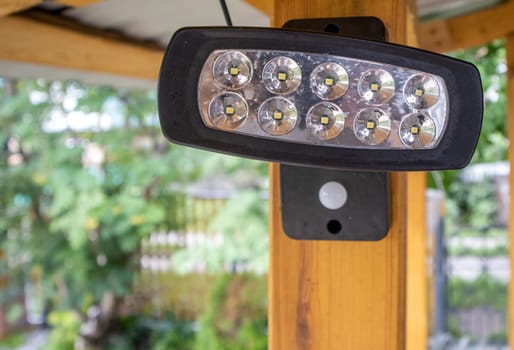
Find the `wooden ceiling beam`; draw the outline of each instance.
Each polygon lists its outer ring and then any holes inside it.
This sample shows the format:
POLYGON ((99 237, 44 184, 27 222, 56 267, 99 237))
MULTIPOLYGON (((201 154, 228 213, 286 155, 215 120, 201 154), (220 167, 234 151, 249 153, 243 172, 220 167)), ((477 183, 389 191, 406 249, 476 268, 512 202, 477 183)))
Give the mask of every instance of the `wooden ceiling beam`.
POLYGON ((43 0, 0 0, 0 18, 29 8, 40 4, 43 0))
POLYGON ((0 37, 9 39, 0 41, 0 60, 46 65, 63 68, 135 78, 156 80, 162 59, 163 49, 153 44, 139 42, 114 33, 102 32, 92 28, 75 24, 70 26, 65 23, 46 21, 21 15, 17 15, 0 18, 0 37))
POLYGON ((514 1, 510 1, 499 5, 465 15, 443 20, 438 20, 421 23, 418 28, 418 38, 420 47, 427 50, 439 52, 447 52, 479 45, 489 42, 493 40, 505 37, 510 33, 514 32, 514 1))
POLYGON ((245 2, 262 12, 271 18, 273 17, 273 0, 245 0, 245 2))
POLYGON ((55 2, 57 2, 64 5, 74 7, 82 7, 94 4, 95 3, 97 3, 102 0, 58 0, 55 2))

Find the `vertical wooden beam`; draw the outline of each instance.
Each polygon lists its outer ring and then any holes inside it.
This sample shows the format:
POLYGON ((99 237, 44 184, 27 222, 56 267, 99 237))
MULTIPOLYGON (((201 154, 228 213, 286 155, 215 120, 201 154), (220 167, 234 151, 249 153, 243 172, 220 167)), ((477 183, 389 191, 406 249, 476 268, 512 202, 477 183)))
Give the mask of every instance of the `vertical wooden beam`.
POLYGON ((57 0, 57 2, 67 6, 78 7, 82 7, 91 5, 99 2, 101 0, 57 0))
MULTIPOLYGON (((507 130, 509 142, 508 157, 511 170, 509 176, 510 197, 509 234, 510 250, 509 248, 511 277, 513 275, 514 271, 514 127, 513 129, 514 123, 514 32, 507 35, 506 41, 507 61, 508 70, 507 71, 507 101, 508 105, 507 114, 507 130)), ((508 307, 508 313, 509 321, 507 322, 508 326, 507 332, 508 330, 509 341, 511 348, 514 346, 514 282, 512 277, 509 284, 508 307)))
POLYGON ((407 279, 406 284, 407 288, 406 297, 406 349, 410 350, 427 349, 428 343, 428 294, 427 271, 427 245, 425 191, 426 193, 426 172, 408 174, 407 187, 407 201, 408 205, 407 212, 407 231, 408 235, 407 244, 407 279))
MULTIPOLYGON (((426 215, 426 173, 422 172, 408 174, 407 179, 407 241, 406 294, 406 350, 428 349, 428 335, 429 331, 428 318, 427 244, 426 215)), ((406 43, 410 46, 418 46, 419 42, 417 34, 419 30, 419 25, 415 0, 408 0, 407 25, 407 32, 406 43)))
MULTIPOLYGON (((391 177, 391 206, 392 216, 390 233, 382 241, 370 243, 358 242, 335 242, 295 241, 287 238, 282 230, 280 212, 279 167, 272 164, 271 169, 270 303, 269 344, 271 350, 293 349, 298 350, 334 350, 347 349, 400 350, 405 349, 406 266, 407 252, 406 238, 407 220, 406 206, 407 184, 407 174, 394 173, 391 177)), ((389 31, 389 39, 394 42, 406 43, 406 0, 371 0, 349 1, 311 0, 276 0, 272 25, 278 27, 291 18, 375 15, 384 21, 389 31)), ((424 197, 424 188, 419 191, 420 196, 424 197)))

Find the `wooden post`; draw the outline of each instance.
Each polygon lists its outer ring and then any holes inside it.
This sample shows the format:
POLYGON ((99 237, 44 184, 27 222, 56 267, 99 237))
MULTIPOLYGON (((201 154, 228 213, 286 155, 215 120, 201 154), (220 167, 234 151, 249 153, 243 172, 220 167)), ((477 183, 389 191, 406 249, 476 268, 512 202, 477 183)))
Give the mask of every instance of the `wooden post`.
MULTIPOLYGON (((427 349, 429 332, 428 305, 427 236, 426 207, 426 173, 420 172, 407 174, 407 216, 406 289, 406 350, 427 349)), ((412 46, 419 46, 419 41, 417 36, 419 25, 417 18, 416 5, 415 0, 409 0, 407 5, 408 11, 406 44, 412 46)))
POLYGON ((426 213, 426 173, 410 173, 407 177, 407 237, 406 306, 406 349, 410 350, 427 349, 429 328, 428 317, 427 246, 426 213))
MULTIPOLYGON (((279 167, 275 163, 271 167, 270 250, 270 283, 269 344, 270 350, 318 350, 363 349, 398 350, 406 349, 407 257, 406 231, 412 216, 417 222, 408 227, 424 236, 424 210, 425 185, 423 174, 414 176, 395 172, 391 177, 391 230, 384 240, 372 243, 350 242, 295 241, 287 238, 282 230, 280 212, 279 167), (407 216, 407 187, 413 190, 408 199, 416 202, 407 216)), ((390 42, 406 43, 407 22, 408 14, 406 0, 371 0, 349 1, 311 0, 275 0, 271 25, 280 28, 288 19, 314 17, 362 16, 375 16, 380 18, 388 28, 390 42)), ((409 339, 409 350, 426 348, 426 329, 418 332, 409 339)), ((415 316, 412 320, 416 330, 427 326, 415 316)), ((415 292, 426 293, 426 288, 416 286, 408 289, 415 292)), ((426 305, 416 305, 420 315, 426 315, 426 305)), ((410 248, 413 252, 422 250, 419 243, 410 248)), ((415 297, 408 305, 420 300, 415 297)), ((420 273, 411 269, 408 273, 420 273)))
POLYGON ((509 141, 510 139, 508 154, 509 163, 511 168, 509 176, 510 198, 510 209, 509 222, 510 262, 511 278, 509 284, 508 307, 508 326, 507 330, 511 349, 514 345, 514 285, 512 276, 514 271, 514 169, 514 132, 513 128, 514 124, 514 33, 510 33, 506 39, 507 63, 508 68, 507 73, 507 101, 508 105, 507 114, 507 131, 509 141))

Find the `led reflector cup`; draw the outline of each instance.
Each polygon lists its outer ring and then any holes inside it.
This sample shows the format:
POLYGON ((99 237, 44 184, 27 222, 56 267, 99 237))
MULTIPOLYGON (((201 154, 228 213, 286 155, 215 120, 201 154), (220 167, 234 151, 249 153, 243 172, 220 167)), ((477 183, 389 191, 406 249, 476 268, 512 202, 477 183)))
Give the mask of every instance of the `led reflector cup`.
POLYGON ((257 115, 258 124, 262 129, 265 132, 270 135, 277 136, 284 135, 293 130, 296 125, 298 118, 298 113, 294 104, 288 99, 281 97, 273 97, 264 101, 259 108, 257 115))
POLYGON ((433 77, 421 74, 417 74, 409 78, 404 87, 403 93, 405 100, 410 107, 417 109, 426 109, 432 107, 439 101, 440 93, 439 85, 433 77))
POLYGON ((311 90, 320 98, 326 100, 332 100, 343 96, 347 91, 349 83, 349 79, 347 71, 339 64, 332 62, 329 62, 318 65, 312 72, 310 78, 311 90))
POLYGON ((382 104, 388 101, 395 93, 395 83, 393 78, 389 72, 381 69, 371 69, 364 72, 359 79, 358 90, 361 97, 373 104, 382 104))
POLYGON ((354 135, 363 143, 369 145, 376 145, 382 143, 389 135, 391 131, 391 118, 383 110, 376 108, 368 108, 359 112, 354 121, 354 135))
POLYGON ((346 116, 338 106, 329 102, 322 102, 311 107, 307 113, 306 120, 306 124, 312 135, 313 135, 322 140, 328 140, 337 137, 341 132, 343 130, 346 116))
POLYGON ((262 72, 262 80, 267 90, 276 94, 289 94, 297 90, 301 83, 302 73, 300 68, 296 61, 288 57, 280 56, 268 61, 265 65, 262 72))
POLYGON ((208 111, 209 117, 212 123, 217 127, 224 130, 234 130, 241 126, 247 118, 248 114, 248 105, 245 99, 241 95, 231 92, 225 92, 214 97, 209 104, 208 111))
POLYGON ((253 74, 253 67, 251 62, 247 56, 238 51, 228 51, 217 57, 212 66, 212 75, 215 82, 221 87, 231 90, 236 90, 241 89, 247 85, 251 81, 253 74))
POLYGON ((436 133, 436 129, 434 121, 427 115, 420 113, 413 113, 404 118, 401 123, 399 131, 402 142, 407 146, 414 148, 424 148, 431 145, 434 140, 436 133))

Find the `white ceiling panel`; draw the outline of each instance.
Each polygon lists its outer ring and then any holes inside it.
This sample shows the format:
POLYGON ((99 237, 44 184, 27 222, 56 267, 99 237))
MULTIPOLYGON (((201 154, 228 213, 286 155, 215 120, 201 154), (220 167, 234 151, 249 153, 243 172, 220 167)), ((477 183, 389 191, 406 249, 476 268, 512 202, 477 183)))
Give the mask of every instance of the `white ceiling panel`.
MULTIPOLYGON (((185 1, 175 0, 105 0, 86 7, 66 9, 62 14, 101 29, 114 29, 135 38, 156 41, 163 45, 167 44, 172 34, 179 28, 189 26, 224 26, 225 22, 219 0, 189 0, 185 1)), ((234 25, 247 26, 269 26, 269 18, 264 14, 241 0, 227 0, 227 5, 234 25)))

